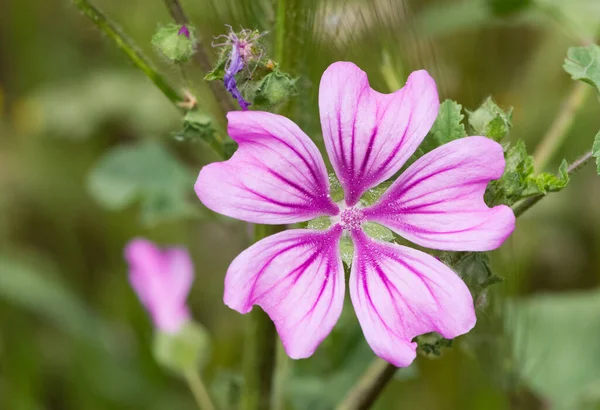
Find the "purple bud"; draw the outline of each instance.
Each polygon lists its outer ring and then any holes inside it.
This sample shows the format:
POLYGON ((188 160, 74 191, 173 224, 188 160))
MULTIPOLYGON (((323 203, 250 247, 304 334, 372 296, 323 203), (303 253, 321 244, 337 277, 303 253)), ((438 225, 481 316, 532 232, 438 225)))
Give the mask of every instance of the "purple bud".
POLYGON ((184 24, 180 29, 178 33, 178 35, 183 35, 189 39, 190 37, 190 33, 188 29, 184 24))

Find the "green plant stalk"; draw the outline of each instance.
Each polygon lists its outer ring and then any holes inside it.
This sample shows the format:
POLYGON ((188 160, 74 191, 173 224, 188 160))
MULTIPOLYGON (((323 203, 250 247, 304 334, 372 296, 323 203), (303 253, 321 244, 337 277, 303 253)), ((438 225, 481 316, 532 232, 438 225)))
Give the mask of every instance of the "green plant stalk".
POLYGON ((276 9, 275 32, 274 56, 275 61, 281 64, 284 59, 285 42, 286 14, 286 0, 276 0, 276 9))
POLYGON ((207 389, 199 375, 195 370, 191 370, 185 373, 185 378, 192 393, 200 409, 201 410, 215 410, 215 407, 211 400, 207 389))
MULTIPOLYGON (((266 410, 272 408, 280 409, 284 405, 285 389, 286 383, 285 379, 288 372, 288 360, 282 347, 278 346, 276 328, 266 313, 255 307, 250 314, 250 319, 247 324, 247 332, 245 340, 244 365, 244 385, 242 390, 241 405, 241 410, 266 410)), ((276 0, 277 8, 276 14, 274 46, 275 53, 274 57, 280 65, 284 57, 285 11, 285 0, 276 0)), ((284 226, 254 225, 254 243, 270 235, 285 230, 284 226)))
MULTIPOLYGON (((224 88, 218 82, 209 82, 209 87, 222 112, 223 118, 230 111, 234 111, 236 108, 231 98, 224 88)), ((203 76, 213 68, 203 43, 199 41, 192 59, 200 69, 203 76)), ((179 1, 180 0, 163 0, 170 13, 174 21, 178 24, 185 25, 189 25, 190 23, 179 1)))
POLYGON ((587 96, 592 87, 582 82, 577 82, 574 86, 571 92, 563 104, 558 114, 539 144, 533 154, 535 169, 541 172, 564 142, 579 110, 585 101, 587 96))
POLYGON ((163 93, 179 110, 183 110, 177 105, 182 101, 182 97, 178 91, 156 70, 140 50, 134 44, 131 40, 127 38, 117 25, 110 20, 98 9, 87 0, 73 0, 73 2, 83 14, 91 20, 95 24, 97 28, 115 43, 119 49, 123 51, 136 67, 140 69, 163 93))
POLYGON ((394 376, 397 368, 384 360, 377 358, 369 366, 366 371, 356 384, 352 388, 345 398, 336 408, 338 410, 361 410, 368 409, 373 403, 384 388, 389 380, 394 376))
POLYGON ((277 347, 276 363, 275 367, 274 380, 272 399, 272 408, 275 410, 285 410, 285 398, 287 385, 287 381, 291 367, 291 362, 282 344, 278 342, 277 347))
MULTIPOLYGON (((276 331, 274 325, 266 313, 258 308, 254 308, 249 314, 250 318, 247 322, 243 367, 244 379, 244 384, 241 395, 241 410, 265 410, 271 408, 271 402, 273 378, 276 356, 276 331)), ((284 227, 267 225, 254 225, 254 243, 272 234, 282 231, 284 227)))
MULTIPOLYGON (((380 358, 375 358, 356 384, 350 390, 341 403, 337 406, 337 410, 362 410, 370 408, 384 388, 394 375, 397 368, 393 365, 380 358)), ((532 197, 518 203, 513 209, 515 216, 518 217, 548 195, 541 195, 532 197)), ((572 163, 567 170, 569 177, 575 174, 592 159, 592 153, 590 150, 572 163)))

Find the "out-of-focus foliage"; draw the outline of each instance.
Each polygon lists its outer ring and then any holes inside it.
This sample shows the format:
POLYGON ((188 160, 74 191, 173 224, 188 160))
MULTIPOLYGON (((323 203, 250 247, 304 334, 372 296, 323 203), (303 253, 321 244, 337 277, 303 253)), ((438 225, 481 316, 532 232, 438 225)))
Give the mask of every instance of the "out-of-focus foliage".
POLYGON ((553 409, 560 410, 576 409, 580 410, 595 409, 600 405, 600 393, 598 389, 600 382, 600 367, 596 365, 600 359, 600 345, 594 342, 600 339, 600 294, 596 291, 590 291, 555 295, 539 295, 515 304, 513 315, 517 321, 513 335, 519 357, 522 375, 535 391, 548 398, 553 409))
POLYGON ((103 125, 120 122, 136 134, 152 134, 169 132, 177 123, 177 113, 163 97, 160 92, 152 87, 150 82, 136 71, 128 70, 103 70, 99 69, 80 77, 67 79, 46 85, 32 93, 26 106, 28 111, 25 128, 39 134, 56 136, 60 138, 79 139, 89 138, 103 125))
POLYGON ((152 225, 169 219, 195 216, 200 211, 190 201, 190 189, 194 182, 194 174, 184 166, 161 145, 155 142, 146 142, 135 146, 118 147, 107 152, 99 161, 90 172, 88 180, 88 188, 91 195, 100 203, 107 208, 113 210, 123 209, 137 200, 141 200, 141 221, 145 224, 152 225))

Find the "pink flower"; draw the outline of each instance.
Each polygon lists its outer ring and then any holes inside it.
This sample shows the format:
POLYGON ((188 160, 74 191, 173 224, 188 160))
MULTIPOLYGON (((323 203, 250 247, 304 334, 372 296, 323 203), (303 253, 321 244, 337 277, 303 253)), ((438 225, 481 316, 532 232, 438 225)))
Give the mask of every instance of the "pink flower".
POLYGON ((435 83, 426 71, 412 72, 405 87, 391 94, 382 94, 370 89, 366 74, 353 64, 339 61, 326 69, 320 84, 319 106, 325 146, 333 167, 345 192, 345 200, 336 205, 330 198, 327 170, 317 147, 294 123, 284 117, 264 112, 232 112, 228 114, 230 136, 239 143, 239 149, 229 161, 207 165, 201 170, 195 188, 200 199, 208 208, 225 215, 250 222, 266 224, 287 224, 305 221, 321 216, 330 216, 333 225, 327 230, 295 229, 276 234, 258 242, 240 254, 229 267, 225 281, 224 303, 243 314, 255 305, 261 306, 273 320, 287 352, 293 358, 308 358, 333 328, 341 313, 345 291, 344 272, 340 256, 339 241, 343 234, 352 238, 355 248, 349 283, 350 295, 366 339, 376 354, 397 366, 407 366, 415 359, 416 350, 415 336, 434 331, 449 339, 465 333, 474 326, 476 319, 471 294, 462 280, 448 267, 428 254, 406 247, 369 238, 360 227, 366 222, 377 222, 420 246, 451 251, 484 251, 498 248, 514 229, 515 216, 507 206, 487 207, 482 198, 488 182, 501 177, 505 165, 502 146, 484 137, 468 137, 451 142, 425 155, 410 166, 373 206, 363 207, 359 199, 369 189, 394 176, 420 144, 436 118, 439 102, 435 83))
POLYGON ((178 333, 182 326, 190 320, 190 315, 186 302, 193 280, 193 264, 187 251, 183 248, 169 248, 162 250, 148 240, 137 238, 130 241, 125 247, 125 257, 129 265, 129 278, 131 284, 141 301, 152 317, 155 327, 161 331, 173 334, 178 333))

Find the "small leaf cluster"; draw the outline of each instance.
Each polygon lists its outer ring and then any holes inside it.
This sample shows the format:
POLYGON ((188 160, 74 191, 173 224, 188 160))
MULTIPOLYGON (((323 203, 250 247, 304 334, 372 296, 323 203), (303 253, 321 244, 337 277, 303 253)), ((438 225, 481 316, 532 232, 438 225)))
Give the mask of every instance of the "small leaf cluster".
POLYGON ((564 159, 559 168, 558 176, 548 172, 543 172, 539 174, 534 173, 533 157, 527 153, 526 147, 524 141, 519 141, 513 145, 507 145, 505 150, 506 164, 504 173, 501 178, 490 183, 486 192, 485 197, 486 203, 491 206, 501 204, 512 205, 522 199, 533 196, 540 195, 545 195, 550 192, 557 192, 566 187, 570 179, 567 171, 568 165, 564 159))

